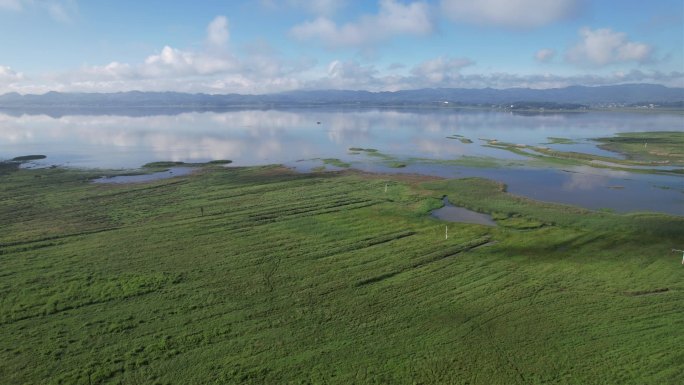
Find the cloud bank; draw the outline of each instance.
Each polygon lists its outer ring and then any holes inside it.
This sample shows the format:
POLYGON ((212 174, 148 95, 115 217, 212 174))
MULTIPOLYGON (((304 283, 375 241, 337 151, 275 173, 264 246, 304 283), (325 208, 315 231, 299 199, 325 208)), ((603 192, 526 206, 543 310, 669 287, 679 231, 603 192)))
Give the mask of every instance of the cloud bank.
POLYGON ((46 12, 53 20, 64 23, 70 23, 78 12, 78 8, 76 0, 0 0, 0 11, 23 12, 31 11, 46 12))
MULTIPOLYGON (((560 87, 577 84, 594 85, 646 82, 675 86, 684 86, 684 75, 681 71, 629 70, 627 65, 640 65, 653 61, 653 46, 632 40, 626 34, 607 28, 580 28, 577 39, 564 51, 546 47, 534 52, 533 58, 544 69, 564 65, 566 69, 597 70, 598 74, 518 74, 490 69, 483 73, 473 73, 480 69, 473 59, 459 54, 459 46, 453 46, 454 54, 431 57, 418 62, 372 64, 353 56, 346 56, 338 50, 354 50, 374 47, 401 36, 420 37, 436 34, 438 30, 437 4, 447 17, 469 23, 509 28, 534 28, 570 17, 581 4, 581 0, 483 0, 478 2, 461 0, 442 0, 431 4, 421 1, 379 0, 377 13, 366 14, 345 23, 338 23, 330 16, 346 5, 344 0, 301 1, 297 0, 261 0, 275 7, 307 8, 316 17, 312 20, 296 25, 289 32, 291 37, 306 44, 313 42, 329 47, 331 57, 320 63, 309 57, 286 58, 263 41, 237 49, 231 41, 231 23, 228 17, 220 15, 207 23, 205 37, 189 49, 166 45, 137 61, 126 62, 114 61, 103 65, 87 66, 65 72, 28 75, 0 63, 0 92, 41 93, 49 91, 112 92, 129 90, 259 94, 300 89, 361 89, 375 91, 391 91, 432 87, 495 88, 523 87, 538 88, 560 87)), ((33 6, 47 11, 50 4, 69 4, 71 1, 0 0, 0 12, 23 12, 33 6)))
POLYGON ((395 0, 381 0, 379 4, 379 10, 377 14, 362 16, 356 21, 340 25, 326 17, 320 17, 312 21, 308 21, 293 27, 290 32, 291 36, 301 41, 317 41, 330 48, 351 47, 365 47, 398 36, 425 36, 431 34, 435 27, 428 4, 420 2, 414 2, 403 4, 395 0))
POLYGON ((484 25, 519 28, 530 28, 539 27, 569 18, 574 15, 581 4, 580 0, 455 0, 441 0, 440 5, 442 12, 453 21, 484 25))
POLYGON ((11 68, 7 66, 0 66, 0 84, 3 83, 8 83, 18 81, 24 79, 24 75, 22 73, 18 73, 11 68))
POLYGON ((652 47, 643 43, 629 41, 625 33, 616 32, 608 28, 591 30, 593 29, 586 27, 579 30, 580 40, 566 52, 566 59, 570 62, 581 65, 590 66, 603 66, 615 63, 626 62, 637 62, 642 63, 651 59, 652 47))
POLYGON ((260 0, 261 5, 268 9, 275 10, 283 8, 290 8, 301 9, 315 15, 319 15, 328 16, 332 15, 347 5, 348 0, 260 0))
POLYGON ((535 53, 534 58, 539 62, 548 62, 552 60, 555 56, 557 52, 553 49, 546 48, 540 50, 535 53))

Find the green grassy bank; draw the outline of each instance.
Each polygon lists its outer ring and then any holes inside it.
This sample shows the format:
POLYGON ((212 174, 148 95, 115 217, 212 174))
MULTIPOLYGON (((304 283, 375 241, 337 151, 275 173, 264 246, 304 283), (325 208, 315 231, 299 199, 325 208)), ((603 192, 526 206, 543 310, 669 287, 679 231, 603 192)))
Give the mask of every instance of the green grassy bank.
POLYGON ((7 166, 0 175, 0 382, 4 384, 502 384, 675 384, 684 382, 684 312, 684 268, 670 248, 684 246, 684 218, 653 214, 618 215, 536 202, 509 195, 501 185, 480 179, 441 180, 410 176, 367 175, 353 172, 296 174, 278 167, 230 168, 208 165, 193 175, 135 185, 95 185, 87 181, 102 172, 55 169, 18 170, 7 166), (494 215, 499 228, 449 223, 449 240, 444 239, 445 223, 427 216, 445 194, 451 202, 494 215))

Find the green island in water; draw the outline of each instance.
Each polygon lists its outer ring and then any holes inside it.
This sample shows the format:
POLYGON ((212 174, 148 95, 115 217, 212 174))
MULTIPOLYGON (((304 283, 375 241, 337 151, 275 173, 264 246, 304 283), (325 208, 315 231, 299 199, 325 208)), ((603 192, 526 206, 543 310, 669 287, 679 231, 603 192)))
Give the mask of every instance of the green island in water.
MULTIPOLYGON (((468 384, 677 384, 684 379, 683 335, 684 271, 672 249, 684 243, 684 218, 657 213, 617 214, 531 200, 507 193, 505 185, 479 178, 447 179, 417 175, 374 174, 351 170, 297 173, 281 166, 225 167, 229 160, 197 165, 192 173, 146 183, 96 184, 93 179, 118 173, 57 167, 29 169, 19 168, 17 159, 0 165, 0 253, 1 297, 0 382, 10 384, 468 384), (443 205, 444 196, 455 205, 491 215, 497 226, 442 222, 429 214, 443 205)), ((599 139, 604 147, 627 154, 604 168, 663 163, 681 169, 682 133, 643 133, 599 139)), ((537 148, 532 156, 553 162, 583 164, 595 158, 537 148)), ((178 162, 149 163, 143 172, 162 171, 178 162)), ((390 159, 373 149, 351 148, 383 158, 390 159)), ((523 152, 513 145, 494 142, 490 145, 523 152)), ((335 159, 324 159, 325 164, 347 167, 335 159)))

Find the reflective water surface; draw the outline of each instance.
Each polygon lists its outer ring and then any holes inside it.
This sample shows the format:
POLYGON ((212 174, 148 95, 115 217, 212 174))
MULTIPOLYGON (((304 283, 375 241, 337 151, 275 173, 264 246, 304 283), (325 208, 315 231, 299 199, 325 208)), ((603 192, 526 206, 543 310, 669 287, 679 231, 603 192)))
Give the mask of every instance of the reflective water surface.
POLYGON ((450 177, 482 176, 507 183, 511 192, 542 200, 574 204, 594 209, 607 208, 622 212, 650 210, 684 215, 684 177, 638 174, 588 167, 575 167, 566 169, 517 166, 511 167, 467 167, 444 164, 408 161, 413 158, 447 161, 464 157, 488 157, 519 164, 526 158, 503 150, 484 147, 483 138, 530 145, 544 145, 561 150, 586 152, 617 157, 621 156, 597 148, 589 139, 633 131, 670 131, 684 129, 684 116, 675 114, 619 113, 608 112, 526 115, 492 111, 421 109, 321 109, 262 110, 233 110, 217 112, 165 112, 147 116, 139 110, 134 113, 57 115, 0 113, 0 160, 28 154, 45 154, 48 158, 36 164, 104 168, 136 168, 148 162, 167 161, 201 162, 216 159, 231 159, 234 166, 280 163, 305 171, 316 165, 315 158, 337 158, 351 163, 352 167, 370 171, 420 173, 450 177), (375 148, 381 152, 406 161, 407 167, 399 169, 389 168, 375 157, 349 154, 349 147, 375 148), (577 144, 548 144, 548 136, 573 139, 577 144), (473 144, 446 137, 459 134, 473 144))
POLYGON ((447 197, 443 197, 444 206, 431 212, 431 216, 446 221, 453 222, 477 224, 488 226, 497 226, 496 222, 489 215, 480 213, 461 207, 454 206, 449 202, 447 197))
POLYGON ((141 183, 187 175, 191 174, 196 169, 191 167, 173 167, 166 170, 158 172, 135 175, 122 175, 107 177, 103 177, 93 180, 92 183, 116 184, 137 183, 141 183))

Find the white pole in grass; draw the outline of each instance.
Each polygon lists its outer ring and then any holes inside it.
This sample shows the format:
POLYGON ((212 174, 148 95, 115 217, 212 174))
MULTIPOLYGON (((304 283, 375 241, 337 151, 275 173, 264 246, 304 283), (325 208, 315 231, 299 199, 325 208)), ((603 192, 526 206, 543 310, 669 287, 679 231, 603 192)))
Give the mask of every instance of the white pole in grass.
POLYGON ((672 252, 682 252, 682 265, 684 265, 684 250, 674 249, 672 249, 672 252))
POLYGON ((445 239, 448 239, 448 226, 445 226, 445 239))
POLYGON ((384 192, 387 193, 388 184, 386 182, 384 192))

